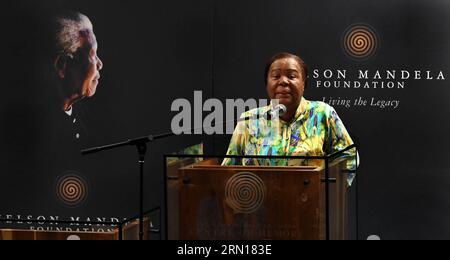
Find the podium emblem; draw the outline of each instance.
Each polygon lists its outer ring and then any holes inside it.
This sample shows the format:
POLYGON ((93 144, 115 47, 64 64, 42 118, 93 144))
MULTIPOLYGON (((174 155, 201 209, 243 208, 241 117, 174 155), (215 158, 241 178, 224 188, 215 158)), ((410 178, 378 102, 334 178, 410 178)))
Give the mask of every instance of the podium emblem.
POLYGON ((253 173, 249 172, 241 172, 234 175, 226 181, 225 190, 225 201, 229 207, 231 207, 235 212, 240 213, 248 214, 252 213, 256 211, 260 208, 263 203, 265 199, 267 190, 265 185, 262 179, 257 175, 253 173))

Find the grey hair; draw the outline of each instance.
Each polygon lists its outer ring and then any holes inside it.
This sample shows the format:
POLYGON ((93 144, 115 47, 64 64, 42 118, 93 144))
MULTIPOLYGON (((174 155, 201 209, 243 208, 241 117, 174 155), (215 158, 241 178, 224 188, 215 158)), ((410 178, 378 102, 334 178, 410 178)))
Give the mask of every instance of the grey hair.
POLYGON ((63 53, 71 55, 75 53, 80 46, 82 46, 85 37, 93 34, 93 26, 91 22, 88 17, 80 13, 76 12, 71 12, 60 15, 55 18, 56 32, 55 38, 56 42, 56 49, 57 53, 63 53))

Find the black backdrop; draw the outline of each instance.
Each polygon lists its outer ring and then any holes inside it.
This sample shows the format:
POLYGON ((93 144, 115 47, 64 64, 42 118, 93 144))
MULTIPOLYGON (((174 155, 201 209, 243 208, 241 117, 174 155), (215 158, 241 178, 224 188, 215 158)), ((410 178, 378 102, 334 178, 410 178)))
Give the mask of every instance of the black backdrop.
MULTIPOLYGON (((334 106, 358 144, 361 157, 359 172, 359 239, 375 234, 384 239, 407 239, 450 238, 450 224, 446 218, 450 213, 448 165, 450 125, 447 120, 449 91, 447 79, 450 67, 448 47, 450 38, 448 33, 450 4, 445 0, 311 1, 280 0, 276 1, 199 0, 145 1, 46 1, 42 3, 21 0, 7 3, 3 24, 8 25, 2 43, 2 89, 0 141, 1 148, 1 215, 124 217, 137 214, 138 196, 137 156, 132 146, 86 158, 91 170, 83 175, 89 186, 89 194, 85 202, 77 207, 66 207, 57 201, 54 184, 59 175, 35 171, 26 165, 29 160, 39 161, 40 142, 26 137, 39 129, 39 123, 27 117, 34 101, 29 89, 39 77, 36 72, 40 62, 35 54, 40 50, 32 42, 40 36, 32 21, 40 14, 56 8, 76 9, 86 14, 92 19, 99 44, 99 55, 105 64, 99 89, 95 97, 85 102, 89 113, 87 122, 95 137, 90 144, 99 145, 149 133, 167 132, 174 113, 169 112, 172 101, 181 97, 193 100, 193 90, 203 90, 203 97, 230 98, 264 98, 263 68, 266 60, 277 51, 289 51, 301 55, 310 66, 309 83, 305 96, 313 100, 346 99, 353 100, 360 98, 367 101, 368 105, 334 106), (370 57, 359 59, 345 52, 345 34, 355 25, 363 25, 375 35, 376 47, 370 57), (379 82, 403 82, 404 88, 325 88, 324 81, 379 82), (421 79, 402 79, 399 73, 394 80, 387 79, 385 71, 421 71, 421 79), (398 107, 381 108, 370 105, 372 100, 399 100, 398 107), (370 79, 358 79, 358 70, 369 70, 370 79), (347 71, 346 79, 336 79, 336 70, 347 71), (328 80, 323 73, 327 69, 335 74, 328 80), (382 76, 373 79, 377 69, 382 76), (23 159, 16 159, 15 154, 25 155, 23 159), (426 79, 427 70, 434 79, 426 79), (444 78, 437 78, 441 71, 444 78), (321 73, 315 77, 314 70, 321 73)), ((146 174, 146 208, 163 205, 162 155, 197 142, 199 137, 184 136, 152 143, 147 158, 149 162, 146 174)), ((224 153, 230 136, 217 134, 207 145, 216 153, 224 153)))

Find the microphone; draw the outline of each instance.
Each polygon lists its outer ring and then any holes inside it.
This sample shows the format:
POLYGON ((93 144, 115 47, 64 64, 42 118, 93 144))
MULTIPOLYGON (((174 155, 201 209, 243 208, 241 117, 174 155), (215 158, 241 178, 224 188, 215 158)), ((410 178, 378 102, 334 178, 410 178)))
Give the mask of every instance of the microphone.
POLYGON ((251 116, 250 116, 236 120, 236 122, 252 120, 256 119, 263 118, 267 120, 271 120, 275 118, 278 118, 283 115, 287 112, 287 109, 285 105, 281 104, 277 104, 275 107, 261 115, 251 116))
MULTIPOLYGON (((277 118, 283 115, 287 112, 287 109, 285 105, 281 104, 277 104, 275 107, 268 111, 263 114, 259 114, 242 118, 235 120, 235 123, 242 122, 240 121, 257 120, 263 118, 267 120, 271 120, 275 118, 277 118)), ((225 122, 221 122, 224 123, 228 123, 231 121, 227 121, 225 122)))
POLYGON ((266 113, 266 117, 268 120, 272 120, 272 118, 274 118, 282 116, 287 112, 287 109, 285 105, 281 104, 277 104, 275 107, 267 112, 266 113))

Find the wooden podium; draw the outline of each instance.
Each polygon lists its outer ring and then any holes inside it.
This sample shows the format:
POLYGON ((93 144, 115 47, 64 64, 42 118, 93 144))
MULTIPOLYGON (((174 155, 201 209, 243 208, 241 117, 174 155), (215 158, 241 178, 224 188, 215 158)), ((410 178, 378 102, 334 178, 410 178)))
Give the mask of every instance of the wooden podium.
MULTIPOLYGON (((169 214, 169 229, 173 229, 169 235, 169 239, 193 240, 263 240, 268 239, 291 240, 321 240, 326 239, 327 220, 326 215, 325 168, 318 166, 272 167, 240 166, 220 166, 217 160, 207 160, 202 162, 179 168, 177 177, 172 179, 172 183, 168 183, 168 191, 171 195, 168 199, 168 207, 173 210, 169 214)), ((346 175, 342 174, 345 164, 345 160, 341 160, 330 165, 329 170, 329 203, 329 239, 347 239, 347 196, 346 175)))

